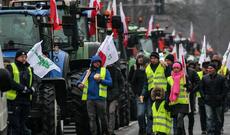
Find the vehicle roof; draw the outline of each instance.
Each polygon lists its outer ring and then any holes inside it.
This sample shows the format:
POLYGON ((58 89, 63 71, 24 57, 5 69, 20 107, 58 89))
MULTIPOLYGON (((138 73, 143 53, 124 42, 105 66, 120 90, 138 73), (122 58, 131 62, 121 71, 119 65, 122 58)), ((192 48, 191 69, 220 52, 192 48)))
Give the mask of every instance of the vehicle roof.
POLYGON ((12 10, 0 10, 0 15, 3 14, 22 14, 34 16, 49 16, 49 10, 24 10, 26 9, 22 10, 24 9, 15 10, 11 9, 12 10))

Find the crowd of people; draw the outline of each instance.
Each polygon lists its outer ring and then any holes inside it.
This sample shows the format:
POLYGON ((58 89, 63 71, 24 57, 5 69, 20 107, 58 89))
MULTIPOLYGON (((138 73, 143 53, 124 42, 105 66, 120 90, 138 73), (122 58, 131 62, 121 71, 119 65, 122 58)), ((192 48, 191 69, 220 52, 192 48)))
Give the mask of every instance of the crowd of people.
MULTIPOLYGON (((189 135, 193 135, 193 129, 195 121, 194 116, 196 111, 200 112, 201 134, 204 135, 219 135, 223 132, 224 120, 224 113, 228 107, 227 101, 229 76, 228 69, 222 64, 220 55, 213 55, 211 61, 202 62, 202 69, 195 61, 186 61, 186 64, 176 61, 172 54, 168 54, 161 60, 158 52, 152 52, 148 58, 141 52, 137 54, 135 63, 131 65, 128 77, 128 81, 131 85, 133 94, 134 92, 137 111, 137 117, 139 128, 139 135, 167 135, 172 133, 175 135, 186 135, 184 119, 186 115, 188 118, 188 131, 189 135), (196 107, 197 103, 199 107, 196 107)), ((94 56, 92 60, 90 71, 87 70, 77 84, 78 87, 88 94, 87 101, 87 108, 90 119, 90 129, 93 135, 97 134, 96 124, 95 120, 96 116, 91 114, 89 110, 94 110, 94 114, 96 114, 100 116, 101 121, 105 121, 101 126, 105 134, 114 134, 116 110, 119 104, 119 95, 124 87, 124 79, 120 70, 116 64, 108 66, 106 70, 106 74, 102 73, 101 61, 98 56, 94 56), (108 97, 104 95, 100 95, 101 85, 108 87, 108 97), (87 73, 91 71, 88 82, 86 84, 82 82, 87 73), (104 105, 102 106, 96 105, 100 101, 104 105), (99 74, 100 78, 98 81, 95 74, 99 74), (91 102, 95 102, 93 106, 88 105, 91 102), (95 110, 103 110, 101 114, 95 110), (109 115, 105 115, 108 110, 109 115), (88 87, 87 91, 83 90, 88 87), (93 59, 97 57, 96 61, 93 59), (98 92, 94 90, 99 89, 98 92)))
MULTIPOLYGON (((229 72, 225 65, 222 65, 221 57, 218 55, 213 55, 211 61, 202 62, 202 68, 198 68, 197 64, 193 61, 186 61, 186 63, 182 63, 176 60, 172 54, 168 54, 164 56, 164 60, 160 60, 160 56, 158 52, 152 52, 148 58, 141 52, 136 55, 136 63, 131 66, 128 77, 128 81, 131 85, 132 91, 135 97, 137 112, 137 119, 139 127, 139 135, 168 135, 173 133, 175 135, 186 135, 184 116, 188 116, 188 131, 189 135, 193 135, 194 119, 195 111, 199 111, 200 115, 201 135, 219 135, 223 132, 224 120, 224 114, 229 106, 228 101, 229 85, 229 72), (198 101, 198 110, 196 110, 196 101, 198 101)), ((97 135, 100 127, 102 134, 110 135, 114 135, 116 114, 116 111, 119 105, 119 97, 125 84, 124 77, 121 71, 118 67, 117 63, 107 66, 106 68, 102 66, 102 61, 100 57, 96 55, 91 58, 90 68, 83 73, 81 79, 76 82, 76 86, 82 90, 82 100, 86 102, 89 119, 90 131, 92 135, 97 135), (97 124, 97 117, 101 122, 97 124)), ((33 71, 26 62, 27 54, 23 51, 18 51, 15 58, 15 62, 10 64, 6 67, 12 76, 11 87, 12 90, 7 91, 9 119, 9 132, 16 135, 23 134, 31 134, 25 123, 30 111, 31 95, 34 91, 32 86, 33 82, 33 71)))
POLYGON ((186 61, 186 65, 175 60, 173 55, 169 54, 164 57, 164 60, 160 60, 158 52, 152 52, 149 58, 149 62, 143 63, 146 58, 143 53, 136 54, 136 62, 131 68, 129 76, 129 81, 132 85, 132 88, 137 98, 137 115, 139 127, 139 135, 149 135, 153 134, 158 135, 167 135, 172 133, 175 135, 186 135, 184 117, 188 115, 188 131, 189 135, 193 135, 194 120, 195 110, 200 112, 201 135, 219 135, 223 133, 224 119, 224 113, 228 108, 228 104, 226 101, 228 100, 229 86, 228 87, 229 78, 228 69, 222 63, 221 58, 218 54, 213 55, 211 61, 202 62, 202 68, 199 68, 198 62, 190 61, 186 61), (198 110, 196 108, 196 101, 198 101, 198 110))

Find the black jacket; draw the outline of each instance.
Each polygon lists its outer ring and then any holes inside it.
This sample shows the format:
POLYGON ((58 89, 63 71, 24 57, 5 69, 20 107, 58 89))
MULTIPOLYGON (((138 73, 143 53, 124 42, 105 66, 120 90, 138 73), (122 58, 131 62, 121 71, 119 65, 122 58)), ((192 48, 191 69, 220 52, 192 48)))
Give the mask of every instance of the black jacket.
POLYGON ((200 80, 198 75, 196 71, 190 68, 187 68, 187 76, 189 84, 187 87, 187 89, 190 94, 190 96, 189 97, 191 110, 192 112, 195 111, 195 105, 196 91, 200 90, 199 89, 199 84, 200 80))
MULTIPOLYGON (((31 87, 29 87, 30 77, 28 67, 30 65, 26 64, 23 64, 17 61, 15 61, 15 63, 19 71, 20 75, 20 84, 15 82, 13 79, 14 77, 12 66, 10 64, 6 66, 6 69, 9 71, 12 78, 10 84, 11 82, 11 89, 16 90, 17 92, 17 97, 16 101, 17 100, 29 101, 30 97, 29 95, 31 94, 25 94, 21 92, 25 89, 25 86, 29 88, 31 87)), ((33 71, 32 72, 33 74, 33 71)))
POLYGON ((145 68, 142 66, 136 64, 134 65, 130 68, 130 70, 128 78, 130 85, 131 83, 132 89, 133 91, 136 96, 140 96, 142 93, 143 88, 145 83, 147 80, 146 74, 145 72, 145 68))
POLYGON ((212 75, 208 75, 210 74, 203 76, 202 80, 200 84, 201 95, 204 100, 205 104, 207 104, 211 106, 219 106, 223 104, 224 98, 227 94, 227 84, 226 79, 222 76, 218 74, 212 75))
POLYGON ((124 78, 121 71, 118 67, 114 66, 110 66, 112 67, 108 67, 108 69, 111 75, 112 81, 113 81, 112 86, 108 87, 108 91, 107 98, 108 101, 112 101, 118 99, 121 94, 123 89, 124 89, 125 83, 124 78))

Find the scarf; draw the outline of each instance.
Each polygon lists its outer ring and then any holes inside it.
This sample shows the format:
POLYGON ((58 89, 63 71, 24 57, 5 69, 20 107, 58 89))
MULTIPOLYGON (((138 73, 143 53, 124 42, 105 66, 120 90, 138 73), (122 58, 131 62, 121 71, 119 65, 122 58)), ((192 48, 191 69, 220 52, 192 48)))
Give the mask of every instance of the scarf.
POLYGON ((180 79, 183 79, 184 73, 182 69, 181 71, 177 73, 173 72, 172 71, 172 75, 171 73, 174 82, 172 88, 171 86, 171 90, 169 100, 172 102, 176 101, 177 97, 178 98, 180 91, 180 79))

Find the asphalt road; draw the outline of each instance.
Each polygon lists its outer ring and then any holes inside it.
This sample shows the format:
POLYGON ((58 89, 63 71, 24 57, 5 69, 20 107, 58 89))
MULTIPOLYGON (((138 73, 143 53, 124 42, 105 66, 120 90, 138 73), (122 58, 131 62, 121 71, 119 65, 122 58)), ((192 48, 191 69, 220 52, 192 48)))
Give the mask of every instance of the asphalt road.
MULTIPOLYGON (((138 135, 138 130, 139 130, 137 121, 136 121, 129 123, 129 126, 121 128, 115 132, 116 134, 117 135, 138 135)), ((225 115, 224 131, 224 135, 230 135, 230 111, 228 111, 225 115)), ((201 133, 201 129, 200 125, 199 116, 200 115, 196 114, 195 117, 194 131, 194 135, 200 135, 201 133)), ((185 124, 187 128, 189 126, 187 126, 188 124, 188 119, 189 118, 185 117, 185 124)))

